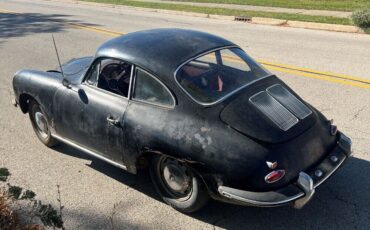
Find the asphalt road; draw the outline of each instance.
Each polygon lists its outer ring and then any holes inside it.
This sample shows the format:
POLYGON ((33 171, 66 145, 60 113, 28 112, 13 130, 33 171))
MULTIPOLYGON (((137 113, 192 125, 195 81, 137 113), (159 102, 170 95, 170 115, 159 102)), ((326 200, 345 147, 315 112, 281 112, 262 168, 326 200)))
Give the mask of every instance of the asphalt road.
POLYGON ((355 77, 370 81, 370 35, 362 35, 246 24, 237 22, 200 18, 126 9, 106 8, 48 1, 0 1, 0 166, 7 166, 12 173, 11 182, 28 188, 36 192, 39 199, 57 205, 57 183, 61 186, 62 202, 65 207, 64 214, 67 229, 107 229, 114 204, 118 204, 114 220, 118 229, 144 228, 177 229, 204 229, 211 228, 246 229, 370 229, 370 156, 369 152, 370 136, 370 89, 367 83, 356 84, 347 79, 355 77), (329 118, 333 118, 340 129, 350 136, 354 143, 353 157, 326 183, 319 187, 313 200, 301 210, 284 207, 266 209, 236 206, 213 202, 196 214, 187 215, 177 212, 160 201, 153 188, 146 171, 135 176, 90 157, 64 144, 52 150, 42 145, 35 136, 28 118, 10 104, 12 97, 11 82, 14 72, 23 68, 46 70, 58 66, 51 38, 51 32, 55 35, 62 61, 77 57, 93 55, 99 44, 113 37, 114 33, 100 30, 118 31, 124 33, 157 27, 173 27, 198 29, 221 35, 239 44, 252 56, 257 59, 291 66, 308 68, 321 72, 333 72, 336 77, 325 77, 289 70, 279 67, 270 69, 284 80, 307 101, 318 108, 329 118), (344 80, 338 79, 342 75, 347 75, 344 80), (11 10, 18 13, 5 13, 11 10))

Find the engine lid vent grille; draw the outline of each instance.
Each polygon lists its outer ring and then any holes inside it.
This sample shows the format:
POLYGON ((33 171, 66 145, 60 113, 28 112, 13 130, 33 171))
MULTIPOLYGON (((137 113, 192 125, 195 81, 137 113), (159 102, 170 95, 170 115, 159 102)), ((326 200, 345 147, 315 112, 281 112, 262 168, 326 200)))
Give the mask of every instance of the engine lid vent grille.
POLYGON ((255 106, 271 120, 281 129, 285 131, 289 130, 293 126, 298 123, 298 119, 286 108, 281 104, 273 97, 268 93, 266 91, 262 91, 258 93, 249 98, 249 101, 255 106))
POLYGON ((312 113, 312 111, 297 98, 290 92, 285 88, 279 84, 278 84, 268 87, 266 91, 272 96, 281 104, 297 117, 300 119, 304 119, 312 113))

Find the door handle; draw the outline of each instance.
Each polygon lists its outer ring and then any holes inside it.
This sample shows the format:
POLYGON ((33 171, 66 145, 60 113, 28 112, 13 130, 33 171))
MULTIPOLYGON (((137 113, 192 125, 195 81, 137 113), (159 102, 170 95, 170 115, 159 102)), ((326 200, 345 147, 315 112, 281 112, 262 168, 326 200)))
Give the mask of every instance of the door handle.
POLYGON ((109 116, 106 118, 109 124, 111 125, 118 126, 119 128, 120 124, 120 123, 118 119, 114 119, 113 117, 109 116))

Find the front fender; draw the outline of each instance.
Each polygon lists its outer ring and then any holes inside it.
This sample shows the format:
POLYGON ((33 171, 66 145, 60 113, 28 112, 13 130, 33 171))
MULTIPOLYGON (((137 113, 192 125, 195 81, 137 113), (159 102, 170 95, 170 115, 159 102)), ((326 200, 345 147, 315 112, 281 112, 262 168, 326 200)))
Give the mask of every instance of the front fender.
POLYGON ((29 98, 32 98, 38 102, 43 108, 47 114, 52 114, 52 99, 54 95, 57 88, 61 86, 62 76, 60 73, 38 71, 34 70, 21 70, 16 72, 13 78, 13 88, 16 102, 19 104, 23 112, 27 112, 27 102, 29 98))

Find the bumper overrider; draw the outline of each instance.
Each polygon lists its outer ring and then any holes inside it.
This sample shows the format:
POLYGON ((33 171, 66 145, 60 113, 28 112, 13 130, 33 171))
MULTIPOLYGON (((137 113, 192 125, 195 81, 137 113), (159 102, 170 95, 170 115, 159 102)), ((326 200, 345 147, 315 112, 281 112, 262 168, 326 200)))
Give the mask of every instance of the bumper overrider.
POLYGON ((296 182, 275 191, 263 192, 255 192, 240 190, 224 186, 219 186, 218 191, 222 196, 230 200, 234 203, 264 207, 269 207, 278 206, 290 203, 292 203, 294 208, 300 209, 310 200, 315 192, 315 189, 330 177, 343 163, 351 154, 351 147, 352 143, 350 139, 342 133, 339 133, 339 138, 337 142, 337 145, 332 152, 313 169, 306 172, 300 172, 296 182))

